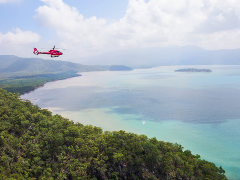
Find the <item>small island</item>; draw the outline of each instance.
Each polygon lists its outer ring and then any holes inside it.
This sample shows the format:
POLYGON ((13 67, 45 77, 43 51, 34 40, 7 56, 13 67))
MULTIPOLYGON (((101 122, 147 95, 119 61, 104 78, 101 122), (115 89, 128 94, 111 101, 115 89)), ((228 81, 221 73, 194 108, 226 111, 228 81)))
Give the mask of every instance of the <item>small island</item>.
POLYGON ((176 72, 212 72, 212 70, 208 69, 199 69, 190 68, 186 69, 180 69, 174 71, 176 72))

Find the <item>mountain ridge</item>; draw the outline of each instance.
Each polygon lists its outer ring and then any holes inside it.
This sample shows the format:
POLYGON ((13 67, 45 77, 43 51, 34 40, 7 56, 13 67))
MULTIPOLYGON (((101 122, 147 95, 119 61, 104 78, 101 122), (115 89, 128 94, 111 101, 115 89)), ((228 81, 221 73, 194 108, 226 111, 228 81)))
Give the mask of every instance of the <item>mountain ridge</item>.
POLYGON ((109 68, 106 66, 100 66, 84 65, 67 61, 53 60, 46 60, 38 58, 22 58, 17 56, 9 55, 0 55, 0 78, 4 76, 6 77, 15 76, 20 76, 35 75, 49 73, 55 73, 72 72, 76 72, 97 71, 106 70, 109 68))
POLYGON ((196 46, 168 46, 170 47, 152 48, 144 48, 124 50, 120 50, 112 51, 100 54, 101 55, 74 59, 69 60, 72 62, 78 62, 83 64, 94 65, 92 64, 99 65, 107 65, 122 64, 128 66, 155 66, 178 65, 215 65, 213 64, 220 65, 240 65, 240 49, 233 49, 211 50, 206 50, 196 46))

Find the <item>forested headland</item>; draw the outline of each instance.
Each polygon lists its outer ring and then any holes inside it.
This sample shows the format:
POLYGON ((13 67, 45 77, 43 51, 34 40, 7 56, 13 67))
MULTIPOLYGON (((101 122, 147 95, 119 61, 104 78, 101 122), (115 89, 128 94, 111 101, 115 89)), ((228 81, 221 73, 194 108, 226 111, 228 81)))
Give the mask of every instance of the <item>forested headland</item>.
POLYGON ((77 72, 62 72, 64 73, 50 74, 43 74, 28 76, 11 77, 9 78, 0 79, 0 87, 8 91, 9 92, 23 94, 32 91, 36 88, 42 86, 47 82, 69 78, 78 76, 82 76, 81 75, 76 73, 77 72))
POLYGON ((65 61, 49 60, 45 60, 37 58, 21 58, 16 56, 8 55, 0 55, 0 88, 6 89, 8 92, 17 93, 23 94, 31 91, 38 87, 43 85, 47 82, 69 78, 73 77, 82 76, 78 73, 84 72, 97 71, 108 71, 106 70, 114 71, 133 70, 127 66, 119 65, 108 66, 90 65, 84 65, 76 63, 65 61))
POLYGON ((46 60, 35 58, 21 58, 16 56, 4 55, 0 55, 0 88, 6 89, 8 92, 17 93, 23 94, 33 90, 37 87, 44 85, 46 82, 58 80, 73 77, 80 76, 78 72, 101 71, 109 70, 109 66, 95 66, 83 65, 75 63, 63 61, 50 60, 46 60))
POLYGON ((48 180, 55 179, 65 179, 69 180, 76 179, 129 179, 133 180, 142 179, 161 179, 168 180, 172 179, 195 180, 206 180, 208 179, 223 180, 227 179, 224 174, 225 172, 222 167, 218 167, 213 163, 201 159, 199 155, 193 155, 190 150, 184 150, 181 145, 162 141, 142 135, 138 135, 123 131, 103 132, 101 128, 89 125, 83 125, 79 123, 75 123, 59 115, 54 115, 49 111, 41 108, 27 100, 25 101, 21 100, 18 94, 10 93, 0 88, 0 179, 44 179, 48 180))

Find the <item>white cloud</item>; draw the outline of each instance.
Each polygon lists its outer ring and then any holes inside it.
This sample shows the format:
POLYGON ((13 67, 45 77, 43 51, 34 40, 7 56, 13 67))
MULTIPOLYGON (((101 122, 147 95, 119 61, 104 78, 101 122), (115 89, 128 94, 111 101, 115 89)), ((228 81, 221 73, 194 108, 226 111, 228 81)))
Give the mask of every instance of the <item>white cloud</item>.
POLYGON ((57 34, 61 39, 65 46, 72 48, 81 49, 82 51, 99 50, 120 48, 143 47, 178 45, 197 45, 208 49, 231 48, 240 48, 240 44, 235 40, 240 38, 240 1, 236 0, 157 0, 151 0, 147 1, 141 0, 129 0, 129 4, 127 8, 125 16, 119 20, 114 22, 110 22, 106 19, 101 19, 96 17, 86 18, 75 8, 67 5, 61 0, 41 0, 46 4, 37 8, 34 18, 38 21, 40 25, 55 30, 57 34))
POLYGON ((22 56, 23 57, 28 57, 33 56, 32 49, 33 47, 40 39, 41 38, 39 34, 29 31, 23 31, 18 28, 17 28, 10 32, 10 31, 4 34, 0 32, 0 47, 1 51, 0 54, 6 55, 6 54, 22 56))
POLYGON ((16 2, 17 3, 23 0, 0 0, 0 4, 3 3, 15 3, 16 2))
POLYGON ((15 31, 13 32, 7 32, 6 34, 2 34, 0 31, 0 44, 3 45, 19 45, 30 44, 38 42, 40 39, 40 35, 39 35, 36 33, 29 31, 23 31, 18 28, 17 28, 13 30, 15 31))

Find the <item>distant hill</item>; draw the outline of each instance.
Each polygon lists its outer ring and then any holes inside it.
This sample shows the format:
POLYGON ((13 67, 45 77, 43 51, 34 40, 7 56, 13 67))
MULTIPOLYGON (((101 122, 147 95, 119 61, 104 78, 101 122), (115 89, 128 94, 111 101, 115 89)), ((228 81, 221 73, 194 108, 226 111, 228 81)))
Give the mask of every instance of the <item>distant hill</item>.
POLYGON ((48 60, 45 60, 37 58, 21 58, 16 56, 8 55, 0 55, 0 78, 12 77, 19 76, 24 76, 35 75, 44 74, 55 73, 72 72, 81 72, 96 71, 100 71, 107 70, 110 68, 107 66, 96 66, 84 65, 70 62, 66 61, 48 60))
POLYGON ((177 72, 212 72, 212 70, 208 69, 197 69, 193 68, 189 68, 187 69, 179 69, 174 71, 177 72))
POLYGON ((122 65, 114 65, 110 66, 109 70, 112 71, 127 71, 132 70, 132 68, 122 65))
POLYGON ((35 58, 21 58, 16 56, 8 55, 0 55, 0 87, 8 91, 9 92, 23 94, 31 91, 38 87, 43 85, 47 82, 64 79, 72 77, 80 76, 77 72, 100 71, 104 71, 109 69, 109 66, 99 66, 83 65, 66 61, 46 60, 35 58))
POLYGON ((72 62, 78 62, 84 64, 93 65, 108 65, 121 64, 134 67, 139 66, 145 67, 171 65, 215 65, 213 64, 220 65, 240 65, 240 49, 235 49, 213 50, 207 50, 194 46, 169 46, 171 47, 152 48, 134 49, 122 50, 118 50, 104 53, 100 55, 91 57, 86 57, 78 59, 72 60, 72 62))
POLYGON ((81 76, 77 73, 81 72, 98 71, 104 71, 109 70, 113 71, 126 70, 133 70, 127 66, 119 65, 112 66, 90 65, 84 65, 76 63, 65 61, 49 60, 45 60, 37 58, 21 58, 16 56, 10 55, 0 55, 0 87, 8 91, 9 92, 23 94, 31 91, 38 87, 43 85, 47 82, 64 79, 72 77, 81 76))

